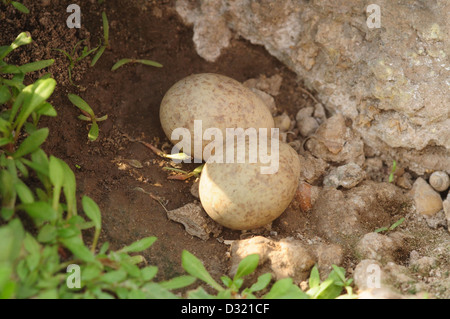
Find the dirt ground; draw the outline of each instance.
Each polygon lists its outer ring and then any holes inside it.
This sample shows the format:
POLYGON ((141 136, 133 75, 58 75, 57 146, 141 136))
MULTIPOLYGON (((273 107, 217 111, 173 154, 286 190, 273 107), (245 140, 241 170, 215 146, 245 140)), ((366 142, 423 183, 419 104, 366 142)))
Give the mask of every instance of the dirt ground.
MULTIPOLYGON (((58 118, 43 119, 42 125, 50 127, 50 135, 44 147, 47 152, 66 161, 76 173, 79 199, 85 193, 98 203, 102 211, 103 225, 100 241, 110 241, 112 248, 118 248, 146 236, 155 236, 159 239, 144 255, 149 263, 158 266, 160 270, 158 279, 166 279, 184 273, 181 267, 181 251, 186 249, 204 261, 206 267, 216 279, 229 271, 228 246, 213 238, 203 241, 186 233, 182 225, 169 220, 162 206, 148 195, 134 190, 137 186, 162 199, 167 209, 175 209, 195 200, 190 191, 193 179, 186 181, 168 180, 169 173, 161 168, 168 164, 143 145, 129 140, 140 139, 160 147, 168 143, 159 122, 159 105, 166 91, 181 78, 194 73, 211 72, 223 74, 242 82, 250 78, 280 74, 283 78, 280 94, 275 97, 277 107, 294 118, 297 111, 306 105, 313 105, 313 99, 297 88, 303 86, 294 73, 260 47, 236 37, 215 63, 207 62, 197 55, 192 39, 192 30, 184 25, 172 7, 174 1, 132 1, 106 0, 102 5, 93 0, 78 1, 82 12, 81 29, 69 29, 66 25, 67 7, 73 1, 51 0, 23 0, 31 12, 28 16, 0 3, 0 45, 10 44, 21 31, 30 31, 34 42, 15 51, 9 62, 20 64, 52 58, 56 61, 48 70, 59 83, 50 101, 58 113, 58 118), (67 71, 68 62, 65 56, 54 49, 71 50, 77 42, 84 39, 91 48, 96 47, 103 35, 101 11, 107 12, 110 28, 110 46, 94 67, 90 67, 91 56, 79 62, 72 71, 76 86, 70 84, 67 71), (68 93, 78 94, 89 103, 98 116, 108 115, 108 119, 100 124, 100 137, 95 143, 87 140, 88 126, 77 118, 79 111, 67 98, 68 93), (111 66, 121 58, 150 59, 161 63, 164 67, 158 68, 137 64, 129 64, 113 72, 111 66), (136 160, 142 163, 142 168, 133 167, 128 160, 136 160)), ((272 230, 278 239, 300 233, 308 234, 308 217, 298 212, 298 208, 291 206, 281 218, 273 223, 272 230)), ((230 240, 246 237, 239 231, 223 230, 221 239, 230 240)), ((394 214, 387 220, 383 220, 381 225, 395 222, 399 216, 394 214)), ((348 259, 343 261, 349 267, 354 266, 354 260, 348 259)), ((196 166, 183 164, 183 169, 190 170, 196 166)))

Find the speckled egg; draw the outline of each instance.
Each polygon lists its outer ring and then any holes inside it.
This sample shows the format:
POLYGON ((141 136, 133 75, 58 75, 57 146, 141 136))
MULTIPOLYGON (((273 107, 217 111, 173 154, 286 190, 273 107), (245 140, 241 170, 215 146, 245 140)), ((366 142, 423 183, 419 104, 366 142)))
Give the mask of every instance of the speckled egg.
MULTIPOLYGON (((220 130, 225 140, 225 128, 267 128, 269 132, 274 126, 274 121, 268 108, 261 99, 249 89, 236 80, 222 75, 210 73, 202 73, 189 76, 179 81, 169 89, 163 98, 160 108, 160 119, 162 127, 167 137, 175 144, 180 141, 171 138, 172 132, 177 128, 185 128, 189 130, 191 135, 191 150, 183 150, 184 153, 194 156, 194 120, 202 120, 202 132, 209 128, 216 128, 220 130)), ((208 160, 203 157, 203 149, 212 141, 202 140, 202 160, 208 160)))
MULTIPOLYGON (((262 174, 261 167, 268 167, 269 163, 259 160, 255 163, 250 163, 247 156, 245 163, 206 163, 201 174, 199 186, 199 194, 202 205, 209 216, 218 223, 228 228, 238 230, 249 230, 264 226, 279 217, 289 205, 293 199, 297 190, 301 166, 298 155, 294 149, 287 144, 280 141, 279 148, 278 170, 273 174, 262 174)), ((269 147, 269 154, 272 154, 269 147)))

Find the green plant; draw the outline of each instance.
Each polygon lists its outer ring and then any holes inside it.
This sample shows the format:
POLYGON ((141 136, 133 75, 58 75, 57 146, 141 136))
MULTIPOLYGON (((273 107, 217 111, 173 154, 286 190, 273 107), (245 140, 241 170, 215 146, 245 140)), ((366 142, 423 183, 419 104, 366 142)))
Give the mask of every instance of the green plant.
POLYGON ((91 67, 95 65, 106 49, 109 48, 109 25, 107 17, 105 12, 102 12, 103 33, 103 44, 97 52, 92 60, 91 65, 91 67))
POLYGON ((163 65, 157 62, 151 60, 139 59, 134 59, 124 58, 115 63, 111 69, 111 71, 114 71, 126 64, 131 63, 140 63, 146 65, 157 67, 163 67, 163 65))
POLYGON ((16 8, 18 10, 23 13, 27 14, 29 13, 29 9, 21 3, 16 1, 6 0, 2 0, 2 1, 5 5, 9 5, 10 4, 16 8))
POLYGON ((397 163, 395 159, 393 162, 393 164, 391 170, 391 172, 389 176, 389 180, 388 178, 389 183, 392 183, 394 180, 394 175, 397 167, 397 163))
POLYGON ((378 233, 383 232, 392 231, 400 225, 405 221, 405 218, 401 217, 403 218, 401 218, 390 226, 388 227, 382 227, 375 230, 374 232, 378 233))
POLYGON ((83 39, 76 43, 72 50, 70 54, 64 50, 60 49, 53 49, 56 51, 63 53, 67 58, 69 62, 68 71, 69 79, 69 81, 72 85, 77 86, 73 83, 72 74, 73 70, 76 64, 97 50, 98 50, 99 46, 95 48, 91 49, 90 49, 86 46, 84 46, 81 52, 77 57, 76 55, 78 46, 83 42, 87 40, 88 39, 83 39))
POLYGON ((71 102, 80 109, 83 114, 77 117, 81 120, 91 122, 92 124, 90 129, 88 135, 89 140, 94 141, 98 138, 99 132, 98 122, 105 121, 108 117, 107 115, 97 118, 94 112, 90 106, 80 97, 74 94, 69 94, 68 97, 71 102))

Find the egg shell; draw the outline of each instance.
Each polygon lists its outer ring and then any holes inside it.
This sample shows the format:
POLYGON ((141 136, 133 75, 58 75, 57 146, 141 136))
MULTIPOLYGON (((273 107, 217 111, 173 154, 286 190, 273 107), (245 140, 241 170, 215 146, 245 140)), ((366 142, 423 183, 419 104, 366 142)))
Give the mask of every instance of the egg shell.
MULTIPOLYGON (((163 130, 172 143, 176 144, 180 140, 171 140, 171 134, 175 128, 185 128, 189 130, 191 135, 191 150, 181 150, 186 154, 194 156, 194 120, 202 120, 202 128, 203 132, 208 128, 217 128, 221 130, 224 140, 226 136, 225 128, 240 128, 244 129, 251 128, 267 128, 269 133, 274 126, 274 120, 268 108, 262 100, 249 89, 236 80, 223 75, 208 73, 191 75, 175 83, 167 92, 162 100, 160 108, 160 119, 163 130)), ((202 140, 202 160, 208 160, 203 157, 203 149, 212 141, 202 140)))
POLYGON ((273 174, 261 174, 261 167, 270 165, 259 162, 255 163, 248 163, 248 157, 245 163, 206 163, 201 174, 199 188, 200 199, 203 207, 209 216, 218 223, 228 228, 238 230, 248 230, 261 227, 273 221, 282 214, 294 198, 298 185, 301 167, 298 155, 292 147, 280 141, 279 146, 279 161, 278 171, 273 174))

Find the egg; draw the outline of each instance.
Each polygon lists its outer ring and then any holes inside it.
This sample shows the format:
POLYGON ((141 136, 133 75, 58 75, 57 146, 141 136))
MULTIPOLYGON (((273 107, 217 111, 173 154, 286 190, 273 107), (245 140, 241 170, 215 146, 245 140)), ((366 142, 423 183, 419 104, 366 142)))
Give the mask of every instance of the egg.
POLYGON ((163 130, 174 145, 181 140, 180 135, 171 136, 177 128, 187 129, 190 136, 190 148, 181 151, 198 159, 206 161, 208 156, 204 156, 203 150, 212 141, 203 138, 203 132, 209 128, 217 129, 225 140, 227 128, 240 128, 244 129, 251 128, 266 128, 270 134, 270 129, 274 127, 274 120, 267 106, 257 95, 237 81, 224 75, 209 73, 191 75, 175 83, 167 92, 163 98, 160 107, 160 119, 163 130), (194 138, 199 139, 197 151, 194 150, 194 138), (200 122, 202 127, 194 126, 200 122))
MULTIPOLYGON (((236 230, 248 230, 261 227, 273 221, 282 214, 294 198, 298 185, 301 167, 298 155, 294 149, 284 142, 276 141, 278 148, 278 160, 275 155, 272 159, 276 163, 268 163, 268 157, 260 156, 256 162, 250 162, 247 151, 245 162, 219 163, 207 162, 202 171, 199 184, 199 196, 203 207, 208 215, 215 221, 225 227, 236 230), (269 165, 276 166, 272 173, 263 172, 263 168, 267 169, 269 165)), ((266 149, 269 157, 275 154, 276 150, 272 150, 273 138, 266 149)), ((245 147, 248 151, 248 142, 245 147)))

